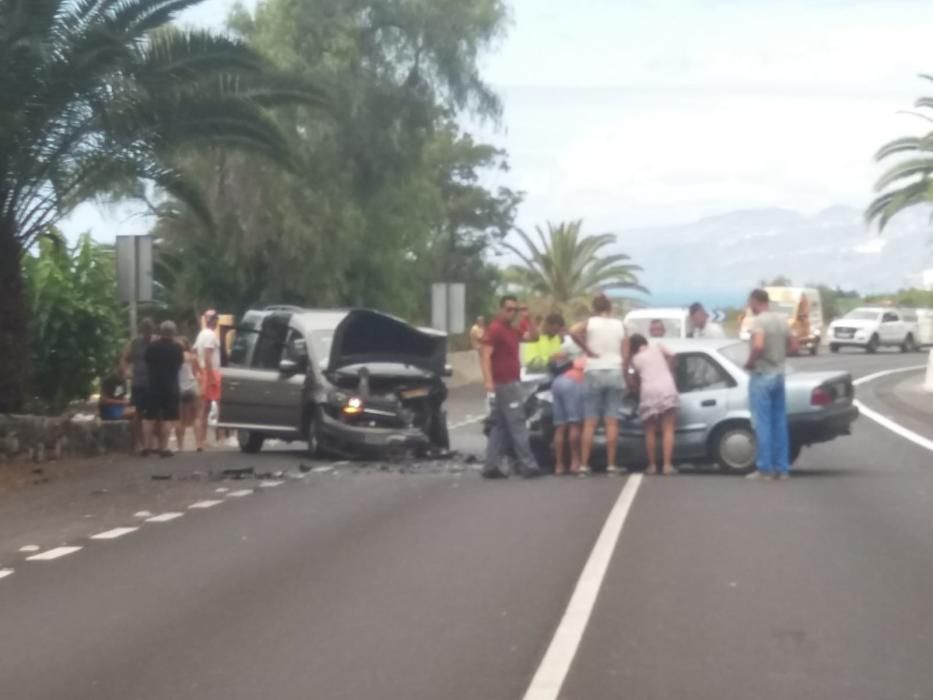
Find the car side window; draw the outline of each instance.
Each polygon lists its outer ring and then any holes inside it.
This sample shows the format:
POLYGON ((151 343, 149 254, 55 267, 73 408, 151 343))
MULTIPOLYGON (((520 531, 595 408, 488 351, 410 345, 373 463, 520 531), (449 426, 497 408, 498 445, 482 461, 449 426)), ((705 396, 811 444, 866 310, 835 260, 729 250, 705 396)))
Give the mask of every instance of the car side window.
POLYGON ((735 385, 730 376, 709 356, 695 353, 678 355, 677 360, 675 377, 678 391, 682 393, 729 388, 735 385))
POLYGON ((882 321, 883 323, 887 323, 896 322, 900 320, 897 314, 890 312, 884 314, 882 321))
POLYGON ((287 320, 271 317, 263 322, 252 358, 252 367, 256 369, 278 370, 286 343, 288 328, 287 320))

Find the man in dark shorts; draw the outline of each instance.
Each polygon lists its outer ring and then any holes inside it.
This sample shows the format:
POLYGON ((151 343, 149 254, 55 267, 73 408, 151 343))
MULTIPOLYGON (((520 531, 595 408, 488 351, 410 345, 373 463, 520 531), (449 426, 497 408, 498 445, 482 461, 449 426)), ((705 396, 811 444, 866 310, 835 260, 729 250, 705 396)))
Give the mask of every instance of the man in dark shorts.
MULTIPOLYGON (((184 355, 181 345, 175 340, 176 326, 172 321, 164 321, 160 327, 160 338, 149 345, 145 354, 149 383, 146 405, 144 426, 148 445, 150 436, 154 433, 158 441, 159 453, 161 457, 171 457, 173 453, 168 450, 168 441, 172 426, 179 416, 179 371, 184 361, 184 355)), ((143 454, 148 454, 149 450, 144 450, 143 454)))
POLYGON ((524 400, 520 382, 521 367, 519 354, 521 341, 535 341, 538 336, 537 327, 531 318, 525 332, 515 327, 515 319, 520 307, 514 296, 506 296, 501 299, 499 313, 489 325, 483 340, 482 357, 482 366, 487 394, 491 404, 491 431, 488 438, 486 461, 483 476, 487 478, 501 478, 505 476, 501 469, 501 460, 510 446, 518 465, 519 470, 525 478, 538 476, 541 472, 530 446, 529 436, 525 422, 524 400))

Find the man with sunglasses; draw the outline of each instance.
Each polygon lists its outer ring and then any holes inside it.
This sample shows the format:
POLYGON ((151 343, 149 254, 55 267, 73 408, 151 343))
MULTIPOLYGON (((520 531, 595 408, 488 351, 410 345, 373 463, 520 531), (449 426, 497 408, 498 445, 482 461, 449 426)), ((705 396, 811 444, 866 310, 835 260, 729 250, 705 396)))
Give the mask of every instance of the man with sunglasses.
POLYGON ((521 308, 515 296, 508 295, 501 298, 499 312, 489 325, 483 340, 482 357, 482 367, 485 385, 491 406, 491 429, 488 440, 486 459, 483 476, 487 478, 502 478, 506 476, 501 470, 501 462, 508 448, 512 448, 519 472, 526 478, 538 477, 541 472, 530 446, 528 431, 525 423, 524 400, 520 382, 521 367, 520 358, 520 343, 537 341, 538 331, 534 320, 529 318, 526 328, 516 327, 516 317, 521 308))

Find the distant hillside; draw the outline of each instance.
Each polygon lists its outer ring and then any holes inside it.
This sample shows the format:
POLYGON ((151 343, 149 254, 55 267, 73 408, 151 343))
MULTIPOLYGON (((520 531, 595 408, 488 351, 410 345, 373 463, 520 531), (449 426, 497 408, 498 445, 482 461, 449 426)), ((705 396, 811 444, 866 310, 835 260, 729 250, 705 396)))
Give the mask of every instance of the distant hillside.
POLYGON ((933 225, 930 221, 930 211, 916 210, 903 213, 880 235, 867 229, 860 211, 845 207, 831 207, 812 217, 781 209, 765 209, 732 212, 686 225, 629 230, 620 234, 620 248, 645 268, 643 281, 652 291, 651 304, 684 304, 697 298, 712 306, 730 306, 740 304, 748 290, 763 279, 784 275, 798 284, 821 283, 860 291, 866 294, 895 290, 903 286, 907 276, 933 266, 933 225))

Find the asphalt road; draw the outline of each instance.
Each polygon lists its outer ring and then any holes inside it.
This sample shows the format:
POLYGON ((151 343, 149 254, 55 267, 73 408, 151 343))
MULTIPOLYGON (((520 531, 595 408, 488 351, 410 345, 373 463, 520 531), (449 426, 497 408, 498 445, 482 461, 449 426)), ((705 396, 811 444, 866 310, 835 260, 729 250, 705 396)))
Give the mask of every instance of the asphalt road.
MULTIPOLYGON (((138 527, 116 538, 95 540, 68 529, 69 541, 42 542, 40 554, 64 545, 82 548, 50 560, 28 561, 25 554, 0 553, 0 604, 0 698, 7 700, 365 699, 522 699, 541 663, 604 526, 624 487, 635 495, 619 538, 607 551, 609 564, 559 697, 585 699, 933 699, 933 453, 865 419, 851 437, 803 452, 795 478, 786 483, 759 483, 711 474, 656 477, 482 481, 470 464, 378 467, 318 464, 303 472, 299 455, 285 450, 249 458, 260 468, 285 475, 249 482, 180 483, 150 509, 165 522, 149 522, 114 510, 94 528, 138 527)), ((913 430, 933 432, 915 403, 897 398, 896 385, 914 374, 879 379, 858 391, 863 402, 913 430)), ((800 368, 848 367, 856 376, 922 363, 926 356, 846 355, 799 359, 800 368)), ((482 411, 481 391, 456 393, 449 407, 457 445, 469 453, 483 446, 476 418, 482 411)), ((176 469, 205 472, 245 462, 238 454, 181 457, 176 469)), ((17 525, 0 517, 0 530, 17 525)))

